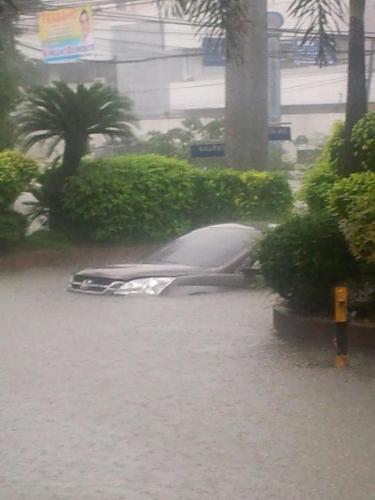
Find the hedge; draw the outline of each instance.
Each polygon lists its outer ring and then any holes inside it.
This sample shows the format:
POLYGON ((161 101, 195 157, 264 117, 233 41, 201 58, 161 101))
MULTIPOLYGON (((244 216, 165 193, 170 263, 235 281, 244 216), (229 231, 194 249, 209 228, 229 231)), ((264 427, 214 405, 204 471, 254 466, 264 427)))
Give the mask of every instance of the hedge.
POLYGON ((37 173, 37 164, 20 153, 15 151, 6 150, 1 152, 0 153, 0 210, 7 210, 21 193, 26 189, 28 185, 37 173))
POLYGON ((320 160, 320 162, 307 172, 303 178, 302 185, 299 196, 307 205, 310 210, 314 212, 328 211, 329 198, 330 193, 335 183, 339 178, 338 174, 335 172, 329 164, 323 160, 320 160))
POLYGON ((315 214, 307 214, 295 215, 269 233, 261 243, 259 254, 263 274, 268 285, 286 299, 291 307, 298 311, 309 312, 329 308, 332 304, 332 289, 338 282, 352 278, 359 278, 359 268, 349 249, 347 242, 340 231, 333 217, 323 213, 315 214))
POLYGON ((196 226, 208 223, 221 222, 249 217, 264 213, 279 215, 290 207, 292 198, 288 182, 279 174, 255 172, 243 173, 233 170, 215 168, 209 169, 201 169, 191 166, 185 161, 153 155, 129 155, 101 159, 87 160, 82 163, 78 175, 70 178, 65 187, 64 206, 67 225, 74 231, 84 237, 97 241, 147 237, 155 238, 171 236, 196 226))
POLYGON ((237 204, 241 213, 247 216, 266 216, 285 215, 291 207, 293 202, 293 198, 286 175, 281 173, 263 172, 248 171, 240 175, 243 185, 239 196, 237 200, 237 204))
POLYGON ((375 172, 375 112, 370 112, 357 122, 353 129, 351 139, 355 156, 358 160, 361 170, 375 172))
POLYGON ((365 172, 367 173, 353 174, 348 178, 344 178, 337 182, 331 191, 329 198, 330 209, 337 219, 340 227, 348 242, 352 252, 359 260, 373 264, 375 263, 375 173, 371 172, 365 172))

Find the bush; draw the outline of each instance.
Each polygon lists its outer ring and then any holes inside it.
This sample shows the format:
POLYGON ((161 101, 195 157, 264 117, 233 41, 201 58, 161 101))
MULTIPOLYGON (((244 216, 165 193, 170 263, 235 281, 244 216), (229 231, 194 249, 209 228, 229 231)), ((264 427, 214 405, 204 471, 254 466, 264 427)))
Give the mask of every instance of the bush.
POLYGON ((364 173, 353 174, 348 178, 344 178, 337 182, 331 192, 330 197, 330 208, 332 212, 337 218, 339 222, 339 226, 346 238, 352 252, 358 259, 371 264, 375 263, 375 173, 369 172, 364 173))
POLYGON ((21 241, 24 237, 26 229, 27 223, 26 218, 22 215, 14 211, 8 210, 0 213, 0 251, 6 250, 10 248, 21 241))
POLYGON ((262 242, 259 253, 259 257, 266 282, 288 302, 291 307, 298 311, 314 311, 329 307, 332 303, 332 290, 335 285, 343 280, 358 276, 359 270, 355 260, 351 254, 345 239, 338 228, 335 220, 325 214, 305 214, 294 216, 268 234, 262 242))
POLYGON ((234 170, 217 168, 205 169, 192 168, 194 183, 193 200, 191 208, 191 217, 193 224, 208 224, 214 222, 222 222, 235 219, 241 215, 241 211, 236 202, 243 189, 243 183, 239 172, 234 170))
POLYGON ((351 140, 353 145, 354 153, 360 164, 361 170, 367 170, 375 172, 375 112, 370 112, 357 122, 353 129, 351 140))
POLYGON ((344 152, 344 140, 345 126, 344 122, 339 121, 334 124, 331 131, 330 135, 325 143, 321 157, 319 163, 321 162, 328 165, 334 172, 339 172, 342 164, 344 152))
POLYGON ((101 241, 128 238, 150 237, 155 238, 172 235, 190 228, 190 222, 187 215, 193 202, 192 193, 193 182, 192 175, 187 163, 173 159, 158 157, 154 155, 116 157, 87 161, 82 164, 79 175, 69 178, 66 187, 64 205, 67 221, 71 228, 82 236, 92 240, 101 241))
POLYGON ((287 182, 283 175, 257 172, 243 173, 234 170, 214 168, 210 169, 202 169, 196 168, 183 161, 154 155, 131 155, 92 160, 83 162, 78 175, 70 178, 66 184, 64 207, 68 226, 83 237, 98 241, 128 238, 132 239, 145 237, 158 238, 171 236, 195 226, 215 222, 222 222, 263 213, 274 213, 278 214, 291 204, 291 193, 287 182))
POLYGON ((28 185, 37 173, 37 165, 34 161, 27 158, 22 154, 15 151, 5 150, 7 151, 0 152, 0 210, 7 210, 13 203, 18 196, 26 189, 28 185))
POLYGON ((311 211, 318 212, 327 211, 328 208, 330 192, 333 186, 339 177, 327 162, 321 161, 307 172, 303 179, 302 185, 299 196, 307 205, 311 211))
POLYGON ((280 173, 274 173, 249 171, 241 174, 241 178, 243 187, 237 201, 238 206, 242 215, 253 216, 284 215, 292 206, 293 198, 291 190, 286 176, 280 173))

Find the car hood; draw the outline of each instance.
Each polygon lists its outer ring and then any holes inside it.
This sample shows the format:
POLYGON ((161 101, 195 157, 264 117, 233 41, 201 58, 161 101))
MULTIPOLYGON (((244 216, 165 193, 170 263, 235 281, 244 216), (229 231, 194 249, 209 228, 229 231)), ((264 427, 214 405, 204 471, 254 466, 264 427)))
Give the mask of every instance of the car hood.
POLYGON ((196 274, 210 274, 212 270, 205 268, 177 265, 179 264, 167 264, 133 264, 109 266, 108 267, 92 269, 85 269, 75 274, 76 277, 99 278, 105 278, 112 279, 115 281, 127 281, 138 278, 157 277, 175 277, 196 274))

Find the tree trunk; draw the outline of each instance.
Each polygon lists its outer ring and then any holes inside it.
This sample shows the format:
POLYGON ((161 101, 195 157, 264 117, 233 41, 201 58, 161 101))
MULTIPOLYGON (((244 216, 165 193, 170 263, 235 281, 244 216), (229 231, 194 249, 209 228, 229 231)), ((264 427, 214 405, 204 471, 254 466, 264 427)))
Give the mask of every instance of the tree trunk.
POLYGON ((49 205, 50 209, 49 218, 49 225, 50 229, 62 229, 64 226, 64 213, 63 209, 64 189, 65 183, 68 178, 74 175, 77 171, 82 157, 85 153, 87 148, 88 137, 75 137, 74 139, 66 140, 62 165, 55 170, 50 186, 49 205))
MULTIPOLYGON (((252 169, 263 170, 267 169, 268 122, 267 107, 267 91, 268 87, 267 80, 267 4, 266 0, 247 0, 248 21, 242 37, 242 44, 243 50, 241 62, 237 62, 231 57, 227 57, 226 70, 226 96, 225 131, 226 164, 230 167, 240 169, 252 169)), ((228 45, 228 52, 233 53, 236 49, 228 45)), ((230 37, 227 37, 227 43, 230 44, 230 37)))
POLYGON ((367 111, 366 77, 365 64, 365 48, 364 25, 365 0, 350 0, 349 48, 348 59, 348 88, 346 112, 345 135, 345 154, 342 169, 342 173, 347 175, 360 169, 356 162, 351 146, 350 141, 352 130, 357 121, 365 115, 367 111))

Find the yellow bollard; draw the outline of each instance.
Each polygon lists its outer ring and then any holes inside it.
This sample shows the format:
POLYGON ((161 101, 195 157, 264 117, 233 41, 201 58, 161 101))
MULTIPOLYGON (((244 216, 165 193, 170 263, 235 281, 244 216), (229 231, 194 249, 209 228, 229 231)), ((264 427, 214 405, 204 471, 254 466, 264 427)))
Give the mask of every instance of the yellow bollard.
POLYGON ((336 332, 336 343, 337 347, 336 362, 336 368, 344 368, 348 366, 348 317, 349 319, 348 310, 348 297, 349 295, 347 286, 342 285, 335 288, 335 310, 336 332))

